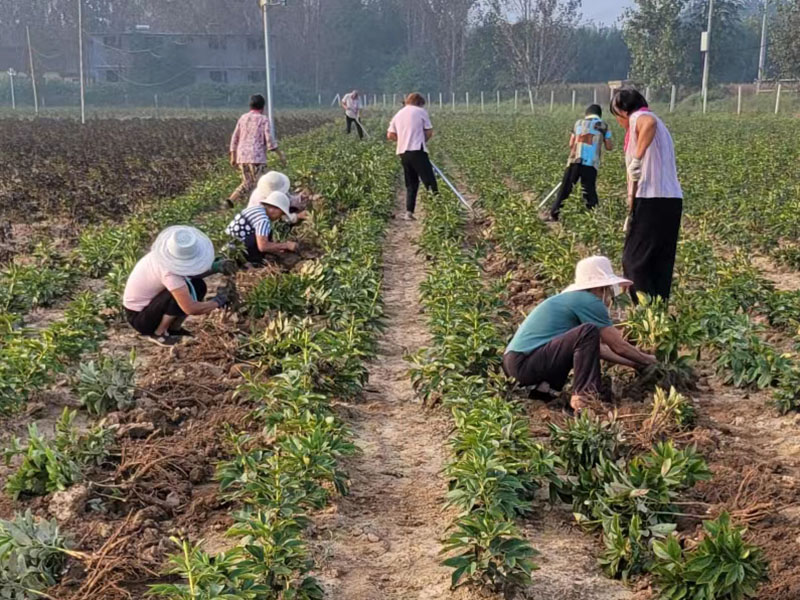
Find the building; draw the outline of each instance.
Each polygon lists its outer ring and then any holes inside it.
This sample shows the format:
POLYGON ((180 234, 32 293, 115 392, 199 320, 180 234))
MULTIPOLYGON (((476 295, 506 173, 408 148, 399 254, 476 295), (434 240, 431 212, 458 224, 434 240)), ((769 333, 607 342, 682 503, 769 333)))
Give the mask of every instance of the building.
POLYGON ((180 79, 182 83, 250 84, 264 82, 264 38, 256 34, 198 34, 156 33, 141 25, 135 31, 120 33, 94 33, 87 37, 87 77, 96 82, 124 82, 147 85, 168 84, 171 78, 180 79), (148 80, 142 82, 142 73, 147 74, 148 80))

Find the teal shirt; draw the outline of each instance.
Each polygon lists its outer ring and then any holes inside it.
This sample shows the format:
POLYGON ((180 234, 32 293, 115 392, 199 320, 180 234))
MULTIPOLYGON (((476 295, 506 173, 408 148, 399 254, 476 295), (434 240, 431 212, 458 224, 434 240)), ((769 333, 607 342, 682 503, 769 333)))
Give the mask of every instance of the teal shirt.
POLYGON ((575 291, 562 293, 551 297, 541 303, 528 315, 519 328, 506 349, 507 352, 529 353, 582 324, 591 323, 602 329, 613 325, 607 309, 602 300, 589 291, 575 291))

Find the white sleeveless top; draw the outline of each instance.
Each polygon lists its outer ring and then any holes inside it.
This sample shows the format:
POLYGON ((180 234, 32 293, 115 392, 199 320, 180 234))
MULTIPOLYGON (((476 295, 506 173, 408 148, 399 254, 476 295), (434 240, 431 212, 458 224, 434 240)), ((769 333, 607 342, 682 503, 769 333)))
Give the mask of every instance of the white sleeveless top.
POLYGON ((652 142, 646 151, 642 160, 642 176, 638 186, 636 197, 641 198, 684 198, 677 174, 673 141, 668 130, 661 120, 652 112, 639 111, 630 116, 630 140, 626 156, 626 164, 634 157, 638 142, 636 123, 640 116, 647 115, 655 119, 656 123, 656 133, 652 142))

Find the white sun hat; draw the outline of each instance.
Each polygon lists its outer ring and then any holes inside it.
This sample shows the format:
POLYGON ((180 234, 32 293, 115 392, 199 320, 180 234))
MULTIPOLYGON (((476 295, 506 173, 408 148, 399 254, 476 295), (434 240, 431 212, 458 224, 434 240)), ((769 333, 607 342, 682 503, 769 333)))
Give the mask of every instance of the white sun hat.
POLYGON ((290 216, 290 199, 285 193, 278 191, 270 193, 266 198, 261 200, 262 205, 270 205, 279 208, 286 216, 290 216))
POLYGON ((170 273, 181 276, 196 276, 204 273, 211 268, 215 255, 213 244, 207 236, 195 227, 179 225, 169 227, 161 232, 151 247, 151 251, 159 265, 170 273))
POLYGON ((614 274, 610 260, 603 256, 591 256, 578 262, 576 267, 575 282, 564 290, 564 292, 580 291, 606 287, 627 287, 632 285, 632 281, 618 276, 614 274))
POLYGON ((259 178, 256 189, 261 193, 263 197, 267 197, 272 191, 279 191, 288 194, 290 187, 290 180, 285 174, 275 171, 271 171, 259 178))

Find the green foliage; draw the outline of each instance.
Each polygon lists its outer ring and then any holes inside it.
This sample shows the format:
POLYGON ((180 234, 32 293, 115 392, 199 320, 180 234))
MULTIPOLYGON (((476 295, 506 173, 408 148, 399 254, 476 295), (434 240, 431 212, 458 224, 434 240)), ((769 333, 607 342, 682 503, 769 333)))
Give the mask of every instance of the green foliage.
POLYGON ((620 451, 624 442, 621 429, 616 421, 612 420, 607 421, 592 415, 588 411, 573 419, 569 419, 563 428, 553 423, 548 424, 550 432, 550 442, 556 453, 564 464, 568 474, 578 475, 584 470, 591 470, 603 460, 614 460, 620 456, 620 451))
POLYGON ((102 416, 112 411, 123 410, 129 410, 134 404, 135 380, 135 351, 132 350, 128 358, 123 359, 107 356, 79 365, 77 375, 76 390, 82 404, 90 414, 102 416))
POLYGON ((15 500, 23 494, 42 495, 57 491, 63 491, 82 478, 82 469, 91 464, 99 464, 104 460, 107 450, 111 443, 113 434, 101 424, 81 434, 73 423, 77 412, 65 408, 54 428, 54 436, 51 441, 41 435, 35 422, 28 425, 28 441, 23 445, 18 438, 13 439, 11 445, 2 452, 7 466, 15 456, 22 456, 22 461, 19 467, 6 481, 6 490, 15 500))
POLYGON ((729 514, 723 513, 716 520, 703 522, 704 536, 697 546, 687 550, 682 549, 676 536, 672 535, 664 541, 653 541, 654 563, 652 569, 659 592, 659 598, 666 600, 730 600, 757 597, 757 585, 766 579, 767 566, 761 550, 744 540, 745 528, 731 526, 729 514))
POLYGON ((11 520, 0 520, 0 596, 5 599, 14 600, 35 600, 43 597, 42 592, 59 581, 65 564, 69 546, 68 540, 60 533, 58 525, 55 521, 36 520, 28 509, 24 514, 18 514, 11 520))
POLYGON ((696 412, 694 406, 691 401, 671 387, 668 393, 662 388, 658 387, 655 391, 653 398, 653 404, 649 421, 651 423, 661 422, 665 421, 673 423, 682 429, 690 427, 694 424, 696 417, 696 412))

